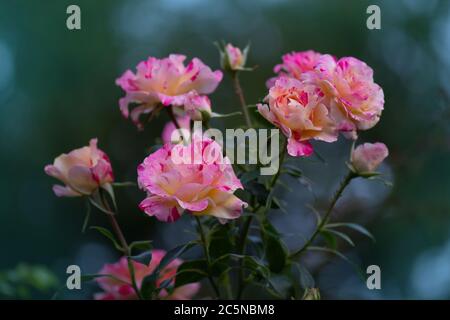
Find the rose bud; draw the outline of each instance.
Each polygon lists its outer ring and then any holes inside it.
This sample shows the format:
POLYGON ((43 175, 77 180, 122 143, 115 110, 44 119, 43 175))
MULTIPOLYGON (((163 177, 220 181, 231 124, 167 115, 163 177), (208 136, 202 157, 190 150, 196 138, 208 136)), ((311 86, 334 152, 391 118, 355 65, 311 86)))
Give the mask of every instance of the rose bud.
POLYGON ((354 170, 358 173, 370 173, 374 172, 377 168, 388 155, 388 149, 385 144, 378 142, 373 144, 371 143, 365 143, 359 146, 352 151, 351 158, 351 164, 354 170))

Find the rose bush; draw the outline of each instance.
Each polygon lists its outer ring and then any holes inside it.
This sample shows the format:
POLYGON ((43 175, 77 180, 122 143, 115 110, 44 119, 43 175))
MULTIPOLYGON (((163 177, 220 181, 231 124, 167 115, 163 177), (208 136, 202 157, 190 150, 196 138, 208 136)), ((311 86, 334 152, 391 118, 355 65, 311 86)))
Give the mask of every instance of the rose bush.
MULTIPOLYGON (((162 109, 168 110, 169 121, 162 133, 163 146, 157 146, 137 167, 137 185, 146 196, 137 206, 148 215, 163 223, 186 219, 195 220, 195 238, 168 251, 153 249, 151 238, 128 243, 117 220, 117 206, 113 188, 136 185, 115 181, 111 164, 106 154, 97 148, 97 140, 93 138, 88 146, 57 157, 52 165, 44 167, 47 174, 60 180, 64 185, 53 186, 56 196, 82 196, 104 213, 112 230, 99 226, 90 227, 107 237, 120 254, 118 262, 105 265, 94 277, 102 291, 95 295, 95 299, 197 299, 201 282, 203 298, 241 299, 249 286, 257 287, 278 299, 318 299, 321 295, 302 257, 305 252, 313 250, 343 255, 338 249, 354 243, 346 233, 347 228, 371 238, 369 231, 355 223, 332 222, 335 206, 347 186, 356 178, 381 179, 376 170, 388 155, 388 148, 382 143, 365 143, 351 149, 348 172, 324 210, 313 209, 318 222, 310 234, 303 236, 297 248, 288 248, 280 231, 270 222, 273 211, 285 208, 279 192, 275 192, 285 175, 304 178, 300 167, 284 160, 288 157, 308 157, 314 155, 314 144, 318 141, 334 143, 341 132, 346 138, 357 139, 357 131, 370 129, 379 121, 384 105, 383 89, 374 82, 372 69, 364 62, 352 57, 337 58, 310 50, 285 54, 273 70, 277 75, 267 81, 268 90, 263 101, 253 105, 247 105, 238 74, 255 69, 246 67, 249 46, 243 50, 230 44, 220 44, 221 67, 230 75, 242 112, 222 115, 212 112, 209 94, 215 90, 222 79, 222 71, 213 71, 196 58, 184 66, 185 56, 173 54, 163 59, 151 57, 138 64, 136 73, 127 71, 115 81, 127 93, 119 102, 121 112, 141 128, 144 123, 141 115, 148 114, 146 121, 154 119, 162 109), (211 127, 210 119, 242 115, 246 124, 235 123, 238 128, 279 128, 284 135, 272 135, 265 146, 266 150, 278 138, 283 148, 270 155, 278 160, 278 171, 271 177, 259 176, 262 159, 251 163, 231 163, 218 142, 196 130, 192 121, 201 120, 200 129, 211 127), (184 261, 179 258, 187 251, 197 246, 203 249, 202 254, 184 261), (278 279, 283 286, 276 285, 278 279)), ((84 227, 90 223, 87 213, 84 227)))

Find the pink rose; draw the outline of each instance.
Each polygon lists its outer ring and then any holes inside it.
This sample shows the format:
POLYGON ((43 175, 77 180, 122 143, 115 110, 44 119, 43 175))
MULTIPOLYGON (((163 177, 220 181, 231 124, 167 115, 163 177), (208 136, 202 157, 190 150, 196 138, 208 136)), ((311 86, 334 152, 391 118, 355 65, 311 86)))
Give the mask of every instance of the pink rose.
POLYGON ((278 77, 271 78, 267 82, 267 87, 269 88, 274 85, 275 81, 280 77, 289 77, 297 79, 301 79, 303 73, 313 71, 321 55, 320 53, 310 50, 306 51, 288 53, 282 56, 282 64, 279 64, 274 67, 274 72, 278 74, 278 77))
POLYGON ((75 196, 90 195, 100 187, 104 187, 114 180, 112 168, 108 156, 104 152, 97 148, 97 139, 91 139, 89 145, 72 151, 70 153, 61 155, 55 159, 53 165, 46 165, 45 170, 46 174, 58 179, 65 184, 65 186, 57 185, 52 186, 54 193, 58 196, 66 196, 73 197, 75 196))
POLYGON ((213 71, 201 61, 195 57, 186 67, 183 63, 186 57, 184 55, 172 54, 167 58, 159 59, 152 57, 138 64, 136 74, 128 69, 116 82, 126 93, 125 97, 121 98, 119 102, 121 111, 125 117, 131 116, 132 121, 139 126, 139 117, 143 114, 151 113, 158 105, 184 108, 188 100, 196 102, 191 99, 195 96, 200 96, 212 93, 215 90, 222 78, 221 71, 213 71), (135 103, 139 105, 129 113, 129 103, 135 103))
POLYGON ((228 158, 223 156, 220 144, 208 138, 200 138, 194 135, 190 144, 185 146, 180 144, 176 145, 167 144, 157 151, 147 157, 138 167, 138 185, 147 192, 147 198, 140 203, 140 208, 150 216, 155 216, 159 221, 172 222, 178 219, 185 210, 189 210, 193 215, 208 215, 217 217, 222 221, 228 219, 234 219, 239 217, 242 211, 242 207, 248 205, 233 194, 235 190, 242 187, 241 183, 235 174, 228 158), (176 159, 185 159, 187 155, 192 158, 184 162, 176 159))
POLYGON ((374 172, 377 168, 388 155, 389 154, 388 149, 385 144, 377 142, 373 144, 369 143, 365 143, 359 146, 352 151, 351 158, 351 164, 355 171, 359 173, 363 173, 374 172))
MULTIPOLYGON (((100 277, 95 280, 104 292, 95 294, 94 298, 97 300, 127 300, 138 299, 131 283, 131 278, 126 257, 122 257, 118 262, 111 264, 105 264, 98 274, 110 275, 114 277, 100 277)), ((160 250, 153 249, 151 262, 148 266, 134 261, 132 261, 135 271, 135 277, 138 288, 141 288, 142 282, 145 277, 153 273, 167 252, 160 250)), ((198 291, 200 287, 200 283, 191 283, 177 288, 170 294, 163 288, 159 294, 159 299, 176 300, 187 300, 192 298, 198 291)), ((182 259, 175 259, 166 266, 161 272, 159 277, 156 282, 156 286, 159 287, 163 281, 172 279, 171 283, 175 284, 175 276, 178 268, 182 263, 182 259)))
POLYGON ((270 90, 268 95, 265 99, 266 104, 258 104, 258 110, 261 115, 276 126, 280 128, 284 134, 288 139, 288 153, 292 156, 310 156, 313 150, 309 141, 312 139, 328 142, 336 141, 338 135, 334 122, 326 105, 323 93, 319 87, 313 84, 300 81, 292 78, 283 77, 278 79, 270 90))
POLYGON ((358 130, 366 130, 371 128, 378 122, 382 112, 384 104, 384 96, 382 88, 373 81, 373 70, 365 63, 353 57, 345 57, 338 60, 329 55, 323 55, 319 60, 315 68, 317 72, 317 78, 315 79, 316 75, 310 73, 305 77, 319 82, 325 94, 331 98, 336 105, 333 108, 335 118, 339 120, 339 130, 349 132, 358 130))

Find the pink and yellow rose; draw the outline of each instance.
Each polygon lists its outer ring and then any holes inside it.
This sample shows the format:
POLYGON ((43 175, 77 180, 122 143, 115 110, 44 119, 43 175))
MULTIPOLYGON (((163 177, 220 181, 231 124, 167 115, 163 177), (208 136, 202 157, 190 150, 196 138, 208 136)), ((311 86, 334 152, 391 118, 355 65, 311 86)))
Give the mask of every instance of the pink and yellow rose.
POLYGON ((192 214, 197 216, 208 215, 216 217, 221 221, 238 218, 246 204, 233 194, 235 190, 242 188, 241 182, 237 178, 227 157, 223 157, 220 145, 212 139, 198 137, 194 135, 191 143, 187 145, 177 144, 178 145, 165 144, 162 148, 148 156, 138 167, 138 185, 147 192, 147 198, 140 203, 140 208, 150 216, 155 216, 158 220, 168 222, 177 221, 186 209, 192 214))
POLYGON ((263 117, 281 129, 284 134, 288 139, 287 149, 289 154, 293 156, 309 156, 313 151, 310 141, 311 139, 329 142, 336 141, 338 133, 335 127, 334 121, 327 106, 322 90, 314 84, 303 82, 293 78, 281 77, 276 81, 274 86, 270 88, 269 93, 265 99, 266 104, 258 104, 258 110, 263 117))
POLYGON ((315 68, 316 74, 306 77, 318 82, 324 91, 325 95, 329 96, 336 105, 333 108, 340 127, 348 131, 365 130, 372 128, 379 121, 384 105, 384 96, 382 88, 373 81, 373 70, 364 62, 352 57, 345 57, 338 60, 329 55, 323 55, 319 60, 315 68))
POLYGON ((65 184, 64 186, 60 185, 53 185, 53 191, 58 196, 64 196, 73 197, 93 194, 99 187, 105 187, 114 181, 113 173, 109 158, 104 152, 97 148, 97 139, 91 139, 88 146, 73 150, 67 154, 62 154, 55 159, 53 165, 46 165, 45 172, 49 175, 59 180, 65 184))
POLYGON ((196 57, 186 66, 184 65, 185 55, 171 54, 168 58, 159 59, 152 57, 138 64, 136 74, 129 70, 116 80, 116 84, 122 88, 126 93, 125 97, 121 98, 119 103, 122 114, 126 117, 130 117, 134 123, 140 126, 139 118, 143 114, 147 114, 153 112, 157 107, 161 105, 165 107, 171 106, 183 109, 188 105, 191 113, 197 108, 210 108, 209 100, 201 99, 196 98, 212 93, 217 87, 222 78, 222 71, 213 71, 200 60, 196 57), (129 107, 131 103, 139 104, 130 112, 129 107))
MULTIPOLYGON (((122 257, 118 262, 111 264, 106 264, 99 272, 99 274, 111 276, 100 277, 95 280, 104 292, 95 294, 94 298, 97 300, 133 300, 138 298, 132 286, 130 272, 128 266, 128 262, 126 257, 122 257)), ((164 250, 159 250, 153 249, 151 263, 147 266, 132 260, 134 268, 136 284, 139 289, 141 288, 143 279, 147 276, 152 274, 158 266, 162 259, 166 253, 164 250)), ((196 295, 200 287, 200 283, 192 283, 176 288, 171 294, 165 289, 161 289, 159 296, 160 299, 175 300, 187 300, 196 295)), ((159 288, 162 282, 171 279, 172 286, 175 281, 175 277, 178 267, 182 264, 182 259, 175 259, 166 266, 161 272, 159 277, 156 282, 156 286, 159 288)))

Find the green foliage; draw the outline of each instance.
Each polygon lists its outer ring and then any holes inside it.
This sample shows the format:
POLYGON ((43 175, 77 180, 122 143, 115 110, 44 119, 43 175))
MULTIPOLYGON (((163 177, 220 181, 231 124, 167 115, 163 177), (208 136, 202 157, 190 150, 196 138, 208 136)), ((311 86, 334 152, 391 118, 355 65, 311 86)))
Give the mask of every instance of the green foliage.
POLYGON ((123 251, 123 249, 119 244, 114 235, 107 229, 102 227, 97 226, 93 226, 89 228, 97 231, 104 236, 110 240, 113 244, 116 249, 120 251, 123 251))
POLYGON ((222 225, 217 223, 211 230, 208 234, 207 240, 209 248, 209 252, 212 259, 214 259, 223 256, 223 255, 232 251, 235 244, 234 238, 232 236, 232 226, 229 224, 222 225))
POLYGON ((340 223, 330 223, 326 225, 326 228, 330 229, 333 228, 346 227, 351 229, 355 231, 364 235, 369 238, 374 242, 375 242, 375 238, 367 229, 360 225, 355 223, 347 223, 344 222, 340 223))
POLYGON ((185 244, 180 245, 168 251, 165 255, 160 262, 160 263, 154 272, 154 273, 158 273, 164 269, 168 264, 179 257, 184 253, 193 247, 198 244, 198 241, 192 241, 185 244))
POLYGON ((140 291, 143 298, 148 300, 153 299, 158 288, 157 287, 156 282, 158 278, 159 274, 159 273, 155 272, 143 278, 141 286, 140 291))
POLYGON ((48 295, 58 287, 58 280, 54 274, 50 270, 45 267, 37 265, 19 264, 17 267, 11 270, 0 272, 0 298, 9 299, 29 299, 37 295, 48 295))
POLYGON ((147 251, 140 254, 133 256, 130 257, 132 260, 137 262, 148 266, 150 264, 152 257, 152 253, 151 251, 147 251))
POLYGON ((269 221, 268 219, 264 219, 261 223, 261 237, 264 245, 265 251, 265 256, 267 260, 269 265, 269 269, 273 272, 278 273, 282 271, 285 266, 287 262, 288 254, 288 250, 286 246, 282 240, 280 235, 278 232, 269 221))
POLYGON ((208 268, 207 262, 204 258, 199 260, 193 260, 184 262, 178 269, 176 277, 175 287, 183 286, 183 285, 199 281, 208 276, 208 273, 205 271, 209 269, 208 268))
POLYGON ((152 241, 150 240, 144 240, 140 241, 135 241, 131 243, 130 243, 129 247, 131 251, 136 249, 137 250, 144 250, 142 251, 151 250, 152 248, 152 241))

